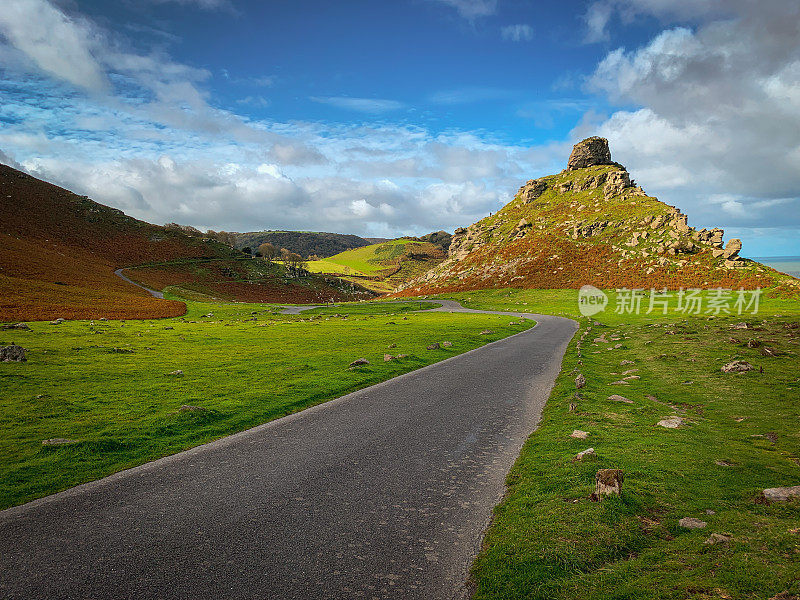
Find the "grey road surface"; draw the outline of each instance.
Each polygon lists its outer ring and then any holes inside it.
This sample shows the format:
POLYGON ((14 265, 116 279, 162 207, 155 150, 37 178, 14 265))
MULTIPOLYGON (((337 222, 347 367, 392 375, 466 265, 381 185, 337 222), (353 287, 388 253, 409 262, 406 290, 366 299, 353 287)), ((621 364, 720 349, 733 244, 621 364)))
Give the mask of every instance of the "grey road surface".
POLYGON ((118 269, 114 271, 116 275, 125 281, 129 283, 145 290, 149 292, 154 298, 164 299, 164 296, 162 292, 151 289, 145 286, 135 282, 123 274, 124 269, 118 269))
MULTIPOLYGON (((466 576, 491 515, 504 490, 504 478, 538 419, 577 324, 567 319, 527 314, 539 322, 533 329, 259 427, 0 513, 0 599, 337 599, 360 598, 446 599, 467 597, 466 576)), ((436 310, 463 310, 452 302, 436 310)))

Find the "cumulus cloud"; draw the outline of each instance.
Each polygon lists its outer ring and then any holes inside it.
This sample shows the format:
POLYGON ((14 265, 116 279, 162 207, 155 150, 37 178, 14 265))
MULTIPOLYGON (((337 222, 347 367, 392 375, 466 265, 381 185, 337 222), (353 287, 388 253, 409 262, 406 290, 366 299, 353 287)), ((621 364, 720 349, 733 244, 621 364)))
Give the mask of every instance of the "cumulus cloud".
POLYGON ((501 28, 501 35, 502 39, 515 42, 528 41, 532 40, 534 32, 532 26, 525 24, 514 24, 516 25, 511 25, 501 28))
POLYGON ((642 107, 617 111, 601 123, 590 120, 575 129, 575 137, 598 132, 610 139, 615 158, 627 166, 647 190, 661 195, 697 215, 701 225, 722 222, 736 225, 797 227, 800 190, 800 30, 800 4, 783 0, 757 5, 745 2, 629 0, 613 4, 667 19, 698 19, 694 27, 670 27, 636 50, 620 48, 608 53, 588 80, 588 89, 606 96, 613 102, 642 107))
POLYGON ((92 42, 96 37, 96 33, 86 21, 68 16, 46 0, 5 0, 0 15, 0 33, 44 72, 64 79, 75 85, 94 91, 106 89, 108 82, 101 66, 91 51, 92 42))

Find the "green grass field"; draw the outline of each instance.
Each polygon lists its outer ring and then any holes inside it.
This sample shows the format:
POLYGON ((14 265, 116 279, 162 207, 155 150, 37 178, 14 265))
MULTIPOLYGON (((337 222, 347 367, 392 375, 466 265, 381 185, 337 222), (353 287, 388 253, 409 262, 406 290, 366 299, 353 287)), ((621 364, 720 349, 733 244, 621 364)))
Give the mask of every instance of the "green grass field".
POLYGON ((69 321, 57 326, 46 322, 31 322, 32 331, 0 331, 0 346, 16 342, 29 350, 27 363, 0 363, 0 386, 4 392, 0 410, 0 508, 11 506, 263 423, 463 352, 530 327, 531 323, 512 325, 513 317, 413 312, 420 304, 357 303, 318 310, 316 315, 280 316, 273 305, 189 303, 185 317, 159 321, 69 321), (61 446, 42 446, 43 439, 67 438, 78 442, 61 446), (372 364, 348 371, 349 362, 364 356, 372 364), (426 351, 430 342, 450 340, 453 347, 426 351), (409 357, 384 363, 384 353, 405 354, 409 357), (180 412, 181 405, 197 406, 205 410, 180 412), (478 335, 488 327, 496 334, 478 335))
MULTIPOLYGON (((800 485, 800 379, 797 375, 800 305, 796 300, 765 300, 758 315, 623 315, 612 312, 581 320, 581 330, 571 344, 539 428, 528 440, 507 481, 508 493, 498 508, 472 572, 477 599, 700 599, 721 598, 744 599, 791 598, 800 592, 800 502, 766 505, 759 498, 763 488, 800 485), (620 468, 625 474, 623 497, 598 503, 590 501, 597 469, 620 468), (719 367, 735 358, 750 361, 757 369, 743 374, 724 374, 719 367), (677 526, 682 517, 695 517, 708 523, 705 528, 692 530, 677 526), (677 430, 660 427, 655 423, 672 415, 686 420, 677 430), (594 447, 596 459, 572 463, 576 453, 594 447), (712 533, 730 536, 728 543, 705 544, 712 533), (576 399, 575 376, 580 372, 588 381, 576 399), (606 326, 592 325, 578 352, 577 342, 595 319, 606 326), (590 433, 586 440, 570 438, 575 429, 590 433), (631 404, 609 400, 614 393, 631 400, 631 404), (763 356, 761 347, 775 348, 777 356, 763 356), (613 383, 635 374, 626 385, 613 383), (746 321, 751 329, 733 328, 746 321)), ((488 309, 525 310, 577 316, 576 290, 496 290, 455 295, 467 305, 488 309)))
MULTIPOLYGON (((418 243, 412 240, 400 239, 346 251, 330 257, 321 261, 312 261, 311 265, 318 269, 317 263, 325 263, 340 268, 344 267, 353 270, 353 273, 344 273, 342 274, 368 276, 377 275, 392 265, 403 253, 407 245, 418 243)), ((343 271, 329 271, 334 273, 343 271)))

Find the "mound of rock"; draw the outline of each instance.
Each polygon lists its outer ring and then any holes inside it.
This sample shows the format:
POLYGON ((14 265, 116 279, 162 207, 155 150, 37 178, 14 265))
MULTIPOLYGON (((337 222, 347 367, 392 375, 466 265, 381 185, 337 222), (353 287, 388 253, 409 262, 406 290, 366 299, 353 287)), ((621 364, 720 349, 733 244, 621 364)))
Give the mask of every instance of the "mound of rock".
POLYGON ((612 163, 608 140, 604 138, 594 136, 583 140, 574 146, 569 158, 567 170, 571 171, 597 165, 607 165, 612 163))

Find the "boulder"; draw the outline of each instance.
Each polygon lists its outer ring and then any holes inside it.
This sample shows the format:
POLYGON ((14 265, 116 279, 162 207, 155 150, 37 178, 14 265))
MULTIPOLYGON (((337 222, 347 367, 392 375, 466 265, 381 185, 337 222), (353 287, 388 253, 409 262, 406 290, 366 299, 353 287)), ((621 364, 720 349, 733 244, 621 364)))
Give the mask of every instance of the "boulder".
POLYGON ((356 367, 365 365, 369 365, 371 363, 365 358, 359 358, 350 363, 349 367, 356 367))
POLYGON ((724 373, 739 372, 744 372, 749 371, 755 369, 752 365, 746 361, 740 360, 735 360, 721 367, 721 371, 724 373))
POLYGON ((707 525, 707 523, 699 519, 691 517, 685 517, 679 520, 679 526, 684 528, 693 529, 705 528, 707 525))
POLYGON ((603 497, 613 495, 620 495, 624 477, 623 471, 619 469, 601 469, 596 472, 595 483, 595 491, 592 498, 597 501, 601 500, 603 497))
POLYGON ((606 182, 603 188, 604 197, 607 199, 620 194, 624 189, 632 187, 632 183, 628 172, 624 170, 618 170, 609 174, 606 182))
POLYGON ((589 448, 583 451, 582 451, 575 455, 573 462, 577 461, 581 461, 586 458, 594 458, 596 455, 594 448, 589 448))
POLYGON ((683 424, 683 419, 678 416, 671 416, 663 419, 658 422, 657 425, 666 428, 675 429, 679 427, 683 424))
POLYGON ((792 498, 800 498, 800 486, 794 486, 790 487, 780 487, 764 489, 763 492, 763 496, 768 500, 774 502, 783 501, 787 501, 792 498))
POLYGON ((724 259, 735 260, 742 247, 742 243, 740 239, 734 238, 727 243, 723 255, 724 259))
POLYGON ((586 382, 586 377, 582 374, 578 374, 578 375, 575 380, 575 385, 577 389, 581 389, 585 386, 586 382))
POLYGON ((13 343, 10 346, 0 347, 0 362, 27 362, 26 353, 26 349, 13 343))
POLYGON ((593 136, 575 144, 569 158, 567 170, 572 171, 596 165, 603 165, 612 164, 608 140, 604 138, 593 136))

